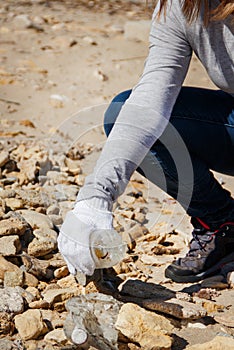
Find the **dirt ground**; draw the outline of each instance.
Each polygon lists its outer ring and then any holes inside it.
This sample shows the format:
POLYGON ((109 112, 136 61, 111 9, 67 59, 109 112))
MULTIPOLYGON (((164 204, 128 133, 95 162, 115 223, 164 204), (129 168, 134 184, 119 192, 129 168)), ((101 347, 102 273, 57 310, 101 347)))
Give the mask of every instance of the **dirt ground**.
MULTIPOLYGON (((53 1, 27 0, 23 1, 5 0, 0 6, 0 136, 5 139, 20 136, 47 142, 59 135, 67 138, 70 146, 78 140, 95 143, 98 150, 86 158, 83 164, 84 176, 92 170, 105 138, 102 128, 103 113, 114 96, 124 90, 131 89, 137 82, 142 72, 148 49, 148 41, 126 37, 126 23, 130 22, 150 19, 152 8, 150 4, 146 7, 144 1, 53 1)), ((146 181, 149 212, 149 227, 154 222, 157 209, 155 198, 164 201, 163 213, 157 214, 170 230, 175 229, 183 234, 189 241, 191 226, 182 209, 166 195, 146 181)), ((193 57, 184 85, 215 88, 197 58, 193 57)), ((186 338, 189 344, 197 344, 197 331, 199 334, 199 341, 212 339, 215 329, 207 333, 191 329, 182 330, 179 336, 186 338)), ((231 177, 215 174, 230 191, 234 193, 234 183, 231 177)), ((163 266, 156 271, 158 280, 163 280, 163 266)), ((182 290, 188 286, 171 284, 170 288, 182 290)), ((227 300, 234 295, 226 289, 223 293, 227 300)))

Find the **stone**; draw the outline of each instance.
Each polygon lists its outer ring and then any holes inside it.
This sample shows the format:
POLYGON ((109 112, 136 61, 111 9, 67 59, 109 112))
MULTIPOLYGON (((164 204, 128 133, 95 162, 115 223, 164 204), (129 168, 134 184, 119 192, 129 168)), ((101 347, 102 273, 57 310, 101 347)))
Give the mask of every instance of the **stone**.
POLYGON ((224 312, 217 313, 214 317, 215 321, 219 323, 224 325, 225 326, 232 328, 234 328, 234 307, 231 308, 231 309, 224 312))
POLYGON ((29 287, 24 291, 28 292, 34 296, 34 300, 39 300, 41 297, 41 295, 38 289, 34 287, 29 287))
POLYGON ((91 293, 86 295, 82 295, 71 299, 66 303, 66 307, 69 313, 64 325, 64 331, 68 339, 77 345, 85 343, 88 338, 88 344, 85 345, 93 346, 98 349, 103 350, 117 350, 118 346, 117 342, 118 338, 118 331, 113 326, 116 322, 119 310, 122 304, 110 296, 99 293, 91 293))
POLYGON ((11 236, 1 237, 0 238, 0 254, 4 256, 7 256, 14 255, 20 252, 21 248, 21 244, 18 236, 14 235, 11 236))
POLYGON ((59 215, 60 210, 59 206, 58 206, 54 204, 50 206, 49 206, 46 211, 46 214, 49 215, 59 215))
POLYGON ((26 272, 24 275, 24 286, 31 287, 37 287, 39 283, 38 279, 36 277, 31 274, 26 272))
POLYGON ((227 274, 227 281, 230 287, 230 288, 234 288, 234 271, 230 272, 227 274))
POLYGON ((22 216, 29 224, 33 230, 41 228, 44 229, 50 229, 52 230, 54 226, 53 225, 52 221, 45 215, 32 210, 22 210, 18 211, 22 216))
POLYGON ((223 276, 219 275, 221 276, 217 275, 219 276, 213 276, 206 279, 202 281, 201 286, 203 288, 219 289, 221 289, 219 290, 228 288, 228 283, 225 281, 224 280, 223 276))
POLYGON ((63 289, 53 289, 43 292, 42 295, 45 301, 46 301, 52 306, 56 303, 65 301, 79 294, 79 289, 77 288, 72 288, 74 289, 69 288, 65 288, 63 289))
POLYGON ((0 168, 1 168, 8 162, 9 158, 9 153, 6 151, 1 151, 0 154, 0 168))
POLYGON ((30 228, 28 224, 23 220, 22 221, 19 217, 15 216, 8 219, 1 220, 0 223, 0 236, 15 235, 22 235, 26 233, 30 228))
POLYGON ((20 268, 12 263, 8 261, 1 255, 0 256, 0 279, 4 280, 4 276, 6 272, 10 272, 12 271, 20 274, 20 268))
MULTIPOLYGON (((17 188, 17 197, 18 197, 23 200, 24 206, 25 207, 32 208, 43 207, 48 208, 51 204, 51 200, 46 192, 42 190, 38 192, 34 190, 24 190, 20 189, 19 191, 17 188)), ((26 220, 30 223, 27 219, 33 220, 33 223, 36 219, 31 212, 35 212, 31 210, 24 209, 23 211, 22 209, 22 216, 24 216, 26 220)), ((44 221, 41 217, 43 223, 45 222, 44 221)), ((39 220, 39 218, 38 217, 37 224, 39 220)))
POLYGON ((23 286, 24 284, 24 273, 23 271, 19 269, 17 272, 13 271, 6 271, 4 275, 4 287, 10 287, 23 286))
POLYGON ((123 335, 133 342, 138 343, 143 349, 150 350, 160 350, 158 349, 166 350, 166 349, 170 350, 172 345, 172 338, 169 336, 173 329, 173 327, 169 321, 164 317, 148 311, 135 304, 127 303, 121 307, 115 326, 123 335))
POLYGON ((46 334, 46 336, 44 338, 45 341, 54 344, 62 344, 62 345, 66 343, 67 341, 67 339, 63 329, 59 328, 58 329, 54 329, 54 330, 46 334))
POLYGON ((183 300, 179 300, 175 298, 171 298, 171 299, 163 301, 163 300, 160 301, 156 299, 156 300, 152 299, 144 300, 142 302, 143 307, 144 307, 150 310, 157 311, 173 316, 180 319, 198 319, 206 316, 207 312, 201 305, 199 305, 189 302, 183 300))
POLYGON ((48 215, 50 219, 53 223, 56 227, 57 226, 62 225, 63 221, 63 218, 59 215, 48 215))
POLYGON ((28 28, 32 23, 28 15, 26 14, 22 14, 15 16, 13 19, 13 24, 16 29, 20 30, 28 28))
POLYGON ((42 257, 46 255, 51 252, 57 248, 57 240, 53 239, 50 237, 44 238, 46 237, 39 238, 39 239, 36 237, 29 243, 28 248, 28 254, 33 256, 34 257, 42 257))
POLYGON ((55 270, 54 273, 54 277, 60 279, 69 275, 69 271, 67 267, 68 266, 65 266, 61 267, 55 270))
POLYGON ((70 275, 67 276, 62 278, 57 281, 57 285, 61 288, 77 288, 77 282, 74 276, 70 274, 70 275))
MULTIPOLYGON (((10 336, 13 333, 14 329, 14 324, 12 320, 12 316, 9 313, 5 312, 0 312, 0 338, 4 336, 9 334, 10 336)), ((0 348, 1 350, 1 346, 0 348)))
POLYGON ((202 306, 207 312, 207 314, 213 316, 214 313, 221 311, 225 309, 225 306, 218 303, 214 301, 203 299, 197 297, 193 297, 193 302, 202 306))
POLYGON ((16 210, 20 209, 24 207, 24 203, 22 199, 14 198, 6 198, 5 200, 6 206, 10 208, 10 209, 14 211, 15 210, 16 210))
POLYGON ((21 256, 22 261, 24 266, 25 271, 26 271, 31 274, 40 279, 42 279, 50 277, 50 271, 48 270, 49 264, 49 262, 45 260, 41 260, 36 258, 29 255, 24 252, 21 256))
POLYGON ((36 301, 31 301, 33 302, 29 303, 29 308, 32 309, 48 309, 50 305, 46 300, 34 300, 36 301))
POLYGON ((8 287, 4 287, 6 288, 0 289, 0 312, 6 312, 14 314, 18 314, 23 312, 24 310, 24 302, 23 298, 20 293, 16 288, 8 287))
POLYGON ((221 336, 216 336, 214 339, 208 342, 201 344, 197 344, 190 346, 186 347, 186 350, 229 350, 233 350, 234 346, 234 338, 230 336, 231 337, 221 336))
POLYGON ((59 313, 57 311, 51 310, 47 309, 49 310, 42 309, 41 311, 43 318, 43 320, 51 325, 53 329, 59 328, 64 326, 64 323, 68 314, 67 312, 59 313))
POLYGON ((38 310, 27 310, 27 311, 20 315, 16 315, 14 320, 15 322, 15 326, 19 333, 20 337, 24 340, 36 339, 41 335, 44 333, 47 328, 44 322, 43 321, 42 313, 38 310))

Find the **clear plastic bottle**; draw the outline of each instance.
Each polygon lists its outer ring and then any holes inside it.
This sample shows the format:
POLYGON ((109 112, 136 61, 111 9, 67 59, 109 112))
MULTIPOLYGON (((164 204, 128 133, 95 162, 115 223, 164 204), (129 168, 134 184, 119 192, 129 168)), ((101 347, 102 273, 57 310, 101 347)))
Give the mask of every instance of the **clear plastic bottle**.
POLYGON ((96 265, 96 268, 108 268, 113 266, 120 262, 124 257, 126 253, 127 249, 127 244, 123 242, 122 237, 113 229, 101 229, 93 231, 90 235, 90 249, 92 257, 96 265))

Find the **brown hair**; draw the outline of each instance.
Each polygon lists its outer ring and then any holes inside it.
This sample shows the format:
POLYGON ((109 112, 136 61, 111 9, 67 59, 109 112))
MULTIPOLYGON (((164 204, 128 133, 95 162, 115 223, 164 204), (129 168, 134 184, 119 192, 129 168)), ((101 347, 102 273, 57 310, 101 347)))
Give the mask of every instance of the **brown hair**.
MULTIPOLYGON (((234 0, 220 0, 220 4, 212 11, 210 9, 210 0, 182 0, 182 10, 186 19, 190 23, 197 19, 201 9, 202 5, 204 5, 204 21, 207 25, 210 20, 214 21, 215 20, 223 20, 230 15, 234 15, 234 0)), ((159 17, 163 11, 165 16, 166 7, 168 0, 159 0, 155 3, 160 2, 160 6, 159 17)))

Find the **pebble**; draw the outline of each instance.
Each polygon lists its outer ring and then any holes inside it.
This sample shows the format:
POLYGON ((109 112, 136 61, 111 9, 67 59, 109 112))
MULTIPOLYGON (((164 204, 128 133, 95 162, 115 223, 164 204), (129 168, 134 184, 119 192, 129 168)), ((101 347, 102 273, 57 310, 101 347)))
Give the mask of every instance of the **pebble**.
POLYGON ((24 301, 20 293, 16 288, 10 287, 6 287, 2 289, 0 289, 0 312, 6 312, 14 314, 18 314, 23 312, 24 310, 24 301))
POLYGON ((46 334, 46 337, 45 335, 44 340, 53 344, 62 344, 62 345, 66 343, 67 342, 67 338, 65 334, 63 329, 54 329, 54 330, 46 334))
POLYGON ((43 318, 40 310, 28 310, 20 315, 15 316, 15 326, 19 333, 20 337, 24 340, 36 339, 47 330, 46 324, 43 322, 43 318))
POLYGON ((137 343, 144 349, 155 349, 156 345, 158 350, 170 350, 172 345, 172 339, 169 334, 172 332, 173 328, 169 320, 152 312, 146 310, 134 304, 127 303, 121 307, 115 326, 123 335, 133 342, 137 343))
POLYGON ((21 248, 21 244, 18 236, 12 235, 13 236, 0 237, 0 254, 2 254, 4 256, 9 256, 14 255, 20 252, 21 248))
POLYGON ((24 273, 23 271, 19 269, 17 272, 13 271, 6 271, 4 275, 4 287, 12 287, 23 286, 24 284, 24 273))

